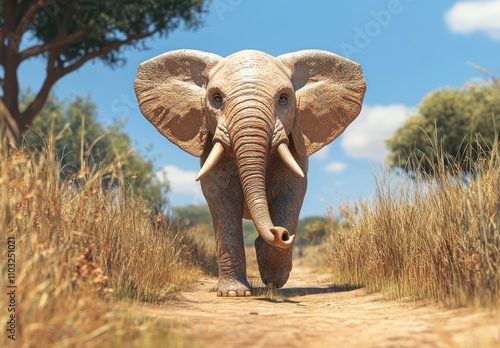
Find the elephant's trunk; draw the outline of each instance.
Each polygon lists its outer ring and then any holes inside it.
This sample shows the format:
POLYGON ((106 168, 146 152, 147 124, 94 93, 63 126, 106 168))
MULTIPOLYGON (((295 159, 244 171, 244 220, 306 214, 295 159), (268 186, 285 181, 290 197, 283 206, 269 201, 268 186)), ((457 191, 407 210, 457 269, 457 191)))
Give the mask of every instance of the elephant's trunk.
POLYGON ((238 129, 233 135, 233 149, 235 154, 244 196, 248 209, 260 236, 269 244, 281 248, 288 248, 292 246, 294 241, 295 236, 290 235, 287 229, 279 226, 274 226, 271 220, 268 207, 266 192, 266 167, 270 134, 268 122, 258 122, 254 116, 250 118, 243 118, 245 124, 240 123, 236 129, 238 129))

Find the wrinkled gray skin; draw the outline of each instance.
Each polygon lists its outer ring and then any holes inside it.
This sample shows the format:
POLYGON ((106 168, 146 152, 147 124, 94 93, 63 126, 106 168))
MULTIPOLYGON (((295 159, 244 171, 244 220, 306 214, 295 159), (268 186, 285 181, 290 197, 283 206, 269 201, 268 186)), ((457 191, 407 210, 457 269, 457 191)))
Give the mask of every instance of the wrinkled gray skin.
POLYGON ((251 292, 246 276, 246 264, 242 230, 242 218, 252 219, 259 233, 255 246, 262 281, 269 287, 282 287, 288 279, 292 266, 292 249, 299 215, 307 185, 308 157, 338 137, 359 114, 366 87, 360 66, 349 60, 328 52, 315 50, 300 51, 275 58, 262 52, 249 50, 239 52, 225 58, 213 54, 191 50, 180 50, 166 53, 140 64, 134 87, 142 113, 164 136, 190 154, 200 157, 202 166, 199 176, 202 188, 212 215, 217 245, 219 271, 218 296, 250 296, 251 292))

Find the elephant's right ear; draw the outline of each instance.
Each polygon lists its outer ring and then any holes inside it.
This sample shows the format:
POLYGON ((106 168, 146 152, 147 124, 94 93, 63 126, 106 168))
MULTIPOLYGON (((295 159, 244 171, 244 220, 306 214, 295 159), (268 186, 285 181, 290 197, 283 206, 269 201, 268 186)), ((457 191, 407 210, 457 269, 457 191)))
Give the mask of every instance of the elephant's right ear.
POLYGON ((154 125, 161 134, 185 151, 195 156, 201 156, 208 133, 206 123, 204 99, 207 73, 223 58, 217 55, 194 50, 178 50, 162 54, 140 64, 134 84, 135 91, 142 114, 154 125))

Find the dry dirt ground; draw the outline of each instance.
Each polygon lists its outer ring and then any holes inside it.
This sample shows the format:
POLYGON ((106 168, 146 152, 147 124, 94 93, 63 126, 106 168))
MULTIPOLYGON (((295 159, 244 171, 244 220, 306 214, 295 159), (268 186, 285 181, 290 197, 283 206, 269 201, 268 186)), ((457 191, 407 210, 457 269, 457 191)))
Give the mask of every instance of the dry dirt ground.
POLYGON ((468 309, 446 310, 437 306, 411 302, 388 300, 379 294, 369 294, 363 289, 337 289, 325 281, 326 277, 302 265, 294 268, 286 286, 275 294, 269 292, 251 298, 218 298, 214 292, 217 282, 216 278, 206 277, 201 278, 192 292, 181 292, 175 300, 163 305, 145 305, 142 312, 149 316, 165 319, 182 332, 188 342, 196 342, 185 346, 216 347, 424 347, 500 347, 500 313, 480 312, 468 309))

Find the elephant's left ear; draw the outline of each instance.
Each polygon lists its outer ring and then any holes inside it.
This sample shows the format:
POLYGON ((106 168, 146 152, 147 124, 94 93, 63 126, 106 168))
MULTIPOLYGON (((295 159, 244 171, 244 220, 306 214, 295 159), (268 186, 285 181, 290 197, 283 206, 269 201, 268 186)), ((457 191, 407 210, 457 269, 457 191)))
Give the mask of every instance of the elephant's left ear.
POLYGON ((337 138, 360 113, 366 88, 366 84, 362 72, 361 66, 350 60, 329 52, 317 50, 305 50, 280 56, 276 58, 290 70, 297 100, 295 125, 292 130, 292 135, 296 149, 299 155, 303 157, 311 155, 337 138))

